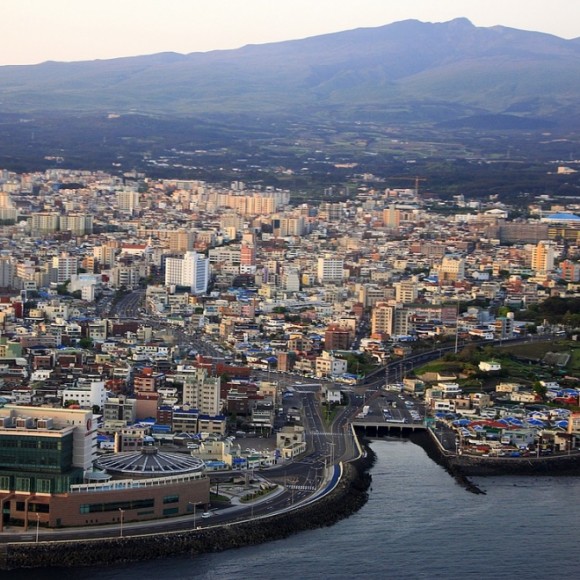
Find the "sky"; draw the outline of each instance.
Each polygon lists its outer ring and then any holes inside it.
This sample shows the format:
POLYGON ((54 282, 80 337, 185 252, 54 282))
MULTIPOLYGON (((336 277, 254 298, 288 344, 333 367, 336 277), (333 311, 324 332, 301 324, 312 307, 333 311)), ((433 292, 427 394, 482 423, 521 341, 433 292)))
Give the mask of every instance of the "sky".
POLYGON ((565 38, 580 38, 580 0, 259 0, 0 0, 0 21, 2 25, 0 40, 0 65, 35 64, 49 60, 72 61, 114 58, 170 51, 184 54, 295 39, 363 27, 375 27, 406 19, 416 19, 428 22, 443 22, 459 17, 467 17, 477 26, 501 25, 526 30, 544 32, 565 38))

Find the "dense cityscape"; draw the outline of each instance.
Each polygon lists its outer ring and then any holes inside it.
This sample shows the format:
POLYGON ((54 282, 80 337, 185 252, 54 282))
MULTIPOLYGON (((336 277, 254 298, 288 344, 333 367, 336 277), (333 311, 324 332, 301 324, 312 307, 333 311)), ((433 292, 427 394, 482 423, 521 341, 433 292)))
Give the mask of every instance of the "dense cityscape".
MULTIPOLYGON (((268 497, 280 495, 285 510, 335 485, 334 466, 361 455, 354 428, 373 434, 429 428, 444 454, 491 458, 539 457, 577 450, 578 369, 574 351, 552 352, 554 338, 573 338, 580 321, 575 306, 580 285, 578 204, 544 195, 530 201, 525 213, 494 198, 470 200, 459 194, 446 203, 419 188, 392 188, 363 175, 350 201, 293 204, 291 191, 234 182, 227 187, 195 180, 159 180, 135 173, 118 176, 100 172, 55 169, 40 173, 2 172, 0 260, 1 316, 0 500, 4 515, 0 530, 23 534, 44 530, 100 524, 103 535, 127 534, 130 523, 185 515, 197 525, 231 519, 231 505, 253 510, 268 497), (526 342, 550 340, 551 352, 525 376, 508 369, 495 345, 526 342), (306 456, 313 462, 288 482, 289 471, 274 471, 306 456)), ((555 172, 576 172, 574 168, 559 165, 555 172)))

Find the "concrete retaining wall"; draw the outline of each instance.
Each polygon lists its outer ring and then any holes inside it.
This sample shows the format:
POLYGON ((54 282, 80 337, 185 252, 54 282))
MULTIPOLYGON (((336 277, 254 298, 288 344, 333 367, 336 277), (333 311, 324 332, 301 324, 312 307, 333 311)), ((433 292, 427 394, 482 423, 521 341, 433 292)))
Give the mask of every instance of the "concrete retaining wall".
POLYGON ((210 529, 174 532, 159 535, 92 540, 7 544, 5 553, 0 553, 0 568, 5 569, 51 567, 103 566, 103 562, 116 563, 157 559, 178 555, 194 555, 222 551, 284 538, 301 531, 329 526, 357 511, 367 500, 371 478, 368 471, 374 462, 374 454, 367 448, 365 456, 353 463, 344 465, 343 476, 334 490, 314 503, 287 513, 240 523, 234 523, 210 529))

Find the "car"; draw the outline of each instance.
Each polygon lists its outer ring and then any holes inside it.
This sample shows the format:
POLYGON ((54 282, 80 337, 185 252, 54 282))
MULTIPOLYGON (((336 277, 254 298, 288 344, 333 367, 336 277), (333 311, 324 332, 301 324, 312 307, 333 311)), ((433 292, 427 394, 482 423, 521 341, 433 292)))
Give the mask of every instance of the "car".
POLYGON ((203 512, 202 514, 202 518, 205 519, 210 518, 212 514, 209 512, 203 512))

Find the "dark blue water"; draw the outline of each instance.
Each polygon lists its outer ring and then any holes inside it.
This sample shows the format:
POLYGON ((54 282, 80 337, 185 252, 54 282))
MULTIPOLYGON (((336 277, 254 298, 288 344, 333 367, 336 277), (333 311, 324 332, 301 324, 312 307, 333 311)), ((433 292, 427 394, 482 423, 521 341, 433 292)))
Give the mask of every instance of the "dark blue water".
POLYGON ((405 441, 377 441, 372 444, 378 459, 372 472, 373 482, 369 501, 357 514, 331 527, 298 534, 288 539, 258 546, 198 557, 166 560, 95 569, 21 571, 6 573, 11 580, 47 579, 120 580, 129 578, 142 580, 175 579, 301 579, 344 578, 361 577, 383 579, 443 578, 447 579, 577 578, 578 546, 577 534, 580 527, 580 478, 533 477, 479 478, 475 480, 488 494, 474 495, 466 492, 441 468, 428 459, 421 448, 405 441))

